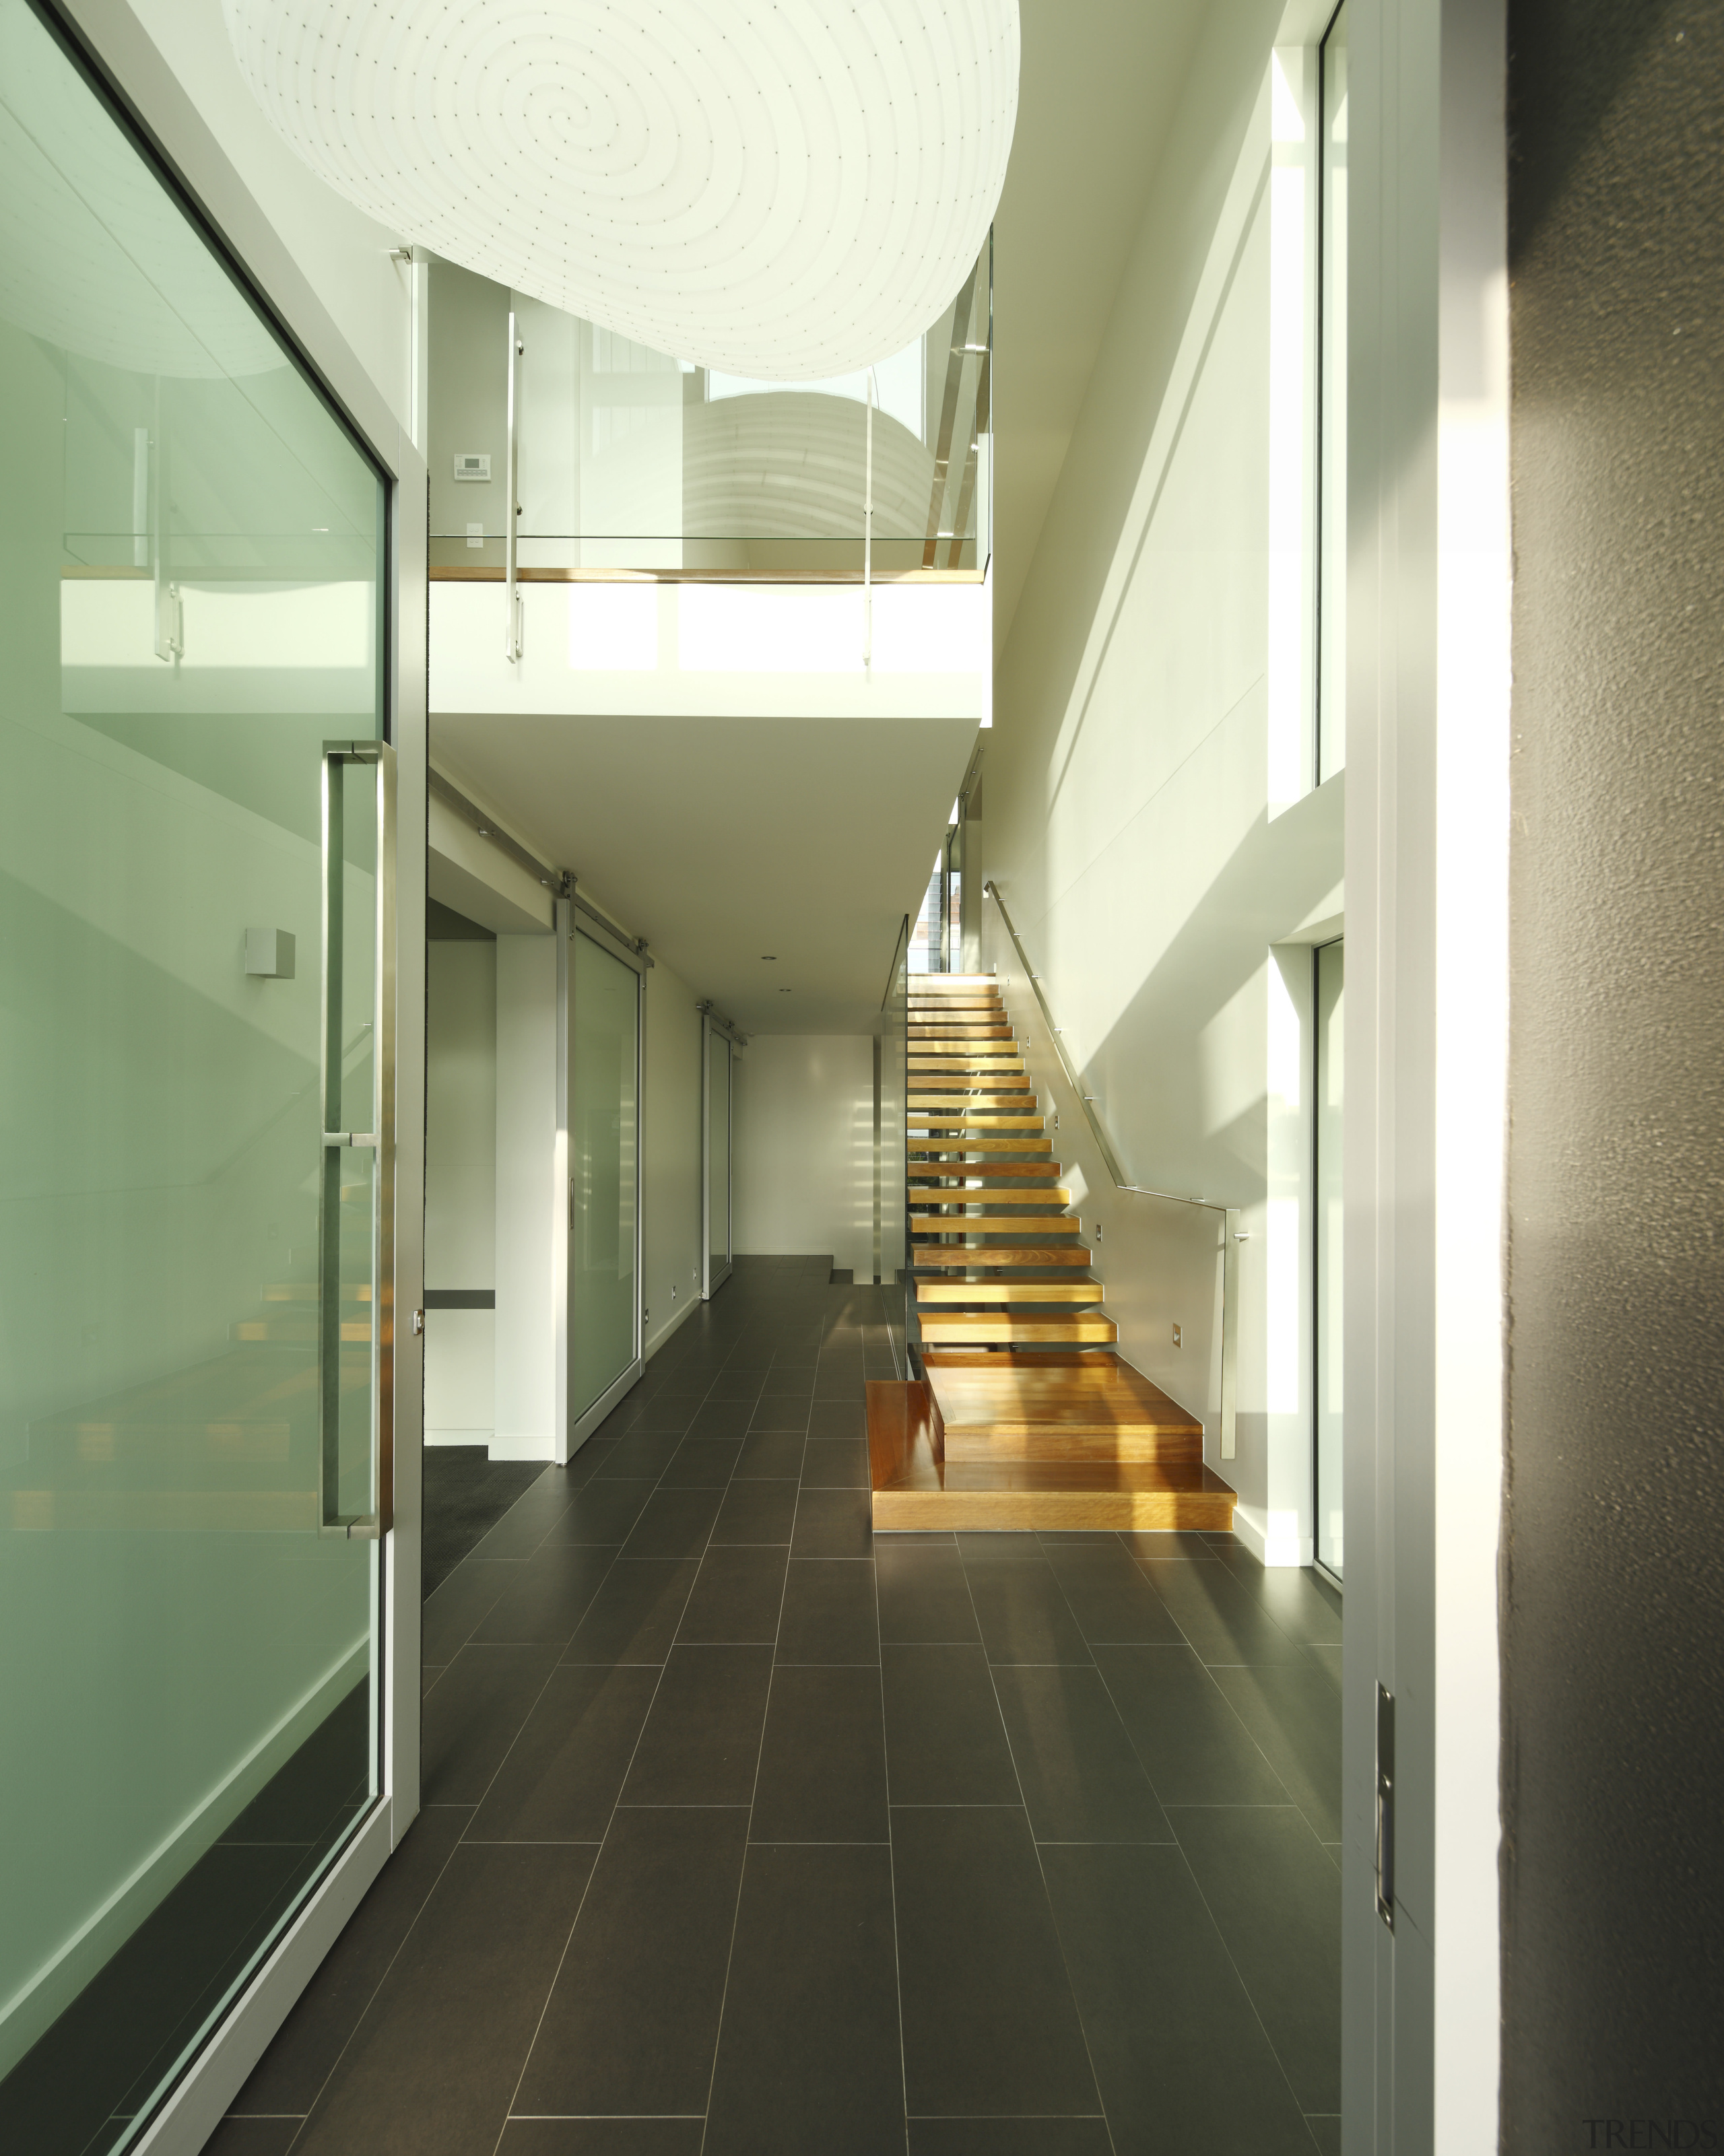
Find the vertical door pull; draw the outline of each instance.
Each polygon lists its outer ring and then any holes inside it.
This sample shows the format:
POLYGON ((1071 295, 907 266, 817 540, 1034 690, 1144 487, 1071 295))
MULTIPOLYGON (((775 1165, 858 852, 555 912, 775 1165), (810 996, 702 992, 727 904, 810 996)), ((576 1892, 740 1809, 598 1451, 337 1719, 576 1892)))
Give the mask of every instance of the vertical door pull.
POLYGON ((1393 1932, 1394 1921, 1394 1697, 1379 1682, 1377 1687, 1375 1804, 1375 1861, 1377 1912, 1383 1922, 1393 1932))

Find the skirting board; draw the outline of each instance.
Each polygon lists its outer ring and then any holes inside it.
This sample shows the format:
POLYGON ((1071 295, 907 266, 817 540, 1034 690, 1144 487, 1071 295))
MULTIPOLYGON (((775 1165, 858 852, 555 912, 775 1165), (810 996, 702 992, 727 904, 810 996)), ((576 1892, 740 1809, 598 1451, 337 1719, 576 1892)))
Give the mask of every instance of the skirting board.
POLYGON ((489 1430, 427 1430, 423 1435, 423 1444, 428 1447, 452 1446, 484 1446, 489 1449, 494 1443, 495 1433, 489 1430))
POLYGON ((490 1434, 487 1442, 490 1460, 523 1461, 536 1460, 551 1461, 555 1458, 555 1441, 550 1433, 496 1433, 490 1434))
POLYGON ((1313 1539, 1294 1533, 1268 1534, 1252 1516, 1255 1510, 1240 1502, 1234 1508, 1233 1531, 1235 1537, 1267 1568, 1296 1568, 1311 1565, 1314 1558, 1313 1539))

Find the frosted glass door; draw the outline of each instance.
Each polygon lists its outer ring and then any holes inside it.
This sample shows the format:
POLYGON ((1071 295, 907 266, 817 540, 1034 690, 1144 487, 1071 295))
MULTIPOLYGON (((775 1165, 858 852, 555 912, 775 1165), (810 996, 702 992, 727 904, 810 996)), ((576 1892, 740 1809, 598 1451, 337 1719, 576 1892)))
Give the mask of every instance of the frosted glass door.
POLYGON ((707 1245, 706 1293, 710 1296, 729 1274, 732 1253, 731 1207, 732 1044, 727 1037, 710 1026, 707 1029, 707 1099, 706 1164, 707 1245))
POLYGON ((1344 943, 1337 941, 1316 951, 1316 1383, 1315 1479, 1316 1554, 1319 1562, 1339 1578, 1343 1560, 1342 1444, 1342 1199, 1344 943))
POLYGON ((0 0, 0 398, 9 425, 6 510, 0 532, 0 2148, 37 2156, 95 2156, 134 2141, 370 1808, 378 1787, 379 1314, 388 1276, 377 1197, 391 1172, 380 1098, 380 793, 387 776, 379 675, 383 483, 67 54, 22 0, 0 0))
POLYGON ((570 987, 571 1173, 568 1403, 571 1424, 577 1423, 634 1366, 639 1358, 638 1219, 639 976, 598 942, 577 930, 573 936, 570 987))

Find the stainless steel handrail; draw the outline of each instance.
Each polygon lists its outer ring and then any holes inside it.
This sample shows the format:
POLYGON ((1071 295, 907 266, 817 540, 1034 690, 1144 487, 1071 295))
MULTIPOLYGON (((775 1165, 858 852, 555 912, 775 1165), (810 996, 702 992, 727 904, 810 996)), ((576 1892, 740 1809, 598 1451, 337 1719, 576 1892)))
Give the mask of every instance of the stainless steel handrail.
POLYGON ((1223 1296, 1219 1457, 1228 1460, 1236 1456, 1235 1391, 1238 1294, 1238 1245, 1249 1238, 1238 1226, 1241 1209, 1220 1201, 1149 1188, 1126 1181, 1111 1142, 1068 1052, 1040 983, 996 885, 989 879, 982 887, 998 909, 1003 923, 1034 995, 1060 1065, 1080 1105, 1095 1142, 1116 1188, 1123 1192, 1213 1211, 1223 1216, 1223 1296))

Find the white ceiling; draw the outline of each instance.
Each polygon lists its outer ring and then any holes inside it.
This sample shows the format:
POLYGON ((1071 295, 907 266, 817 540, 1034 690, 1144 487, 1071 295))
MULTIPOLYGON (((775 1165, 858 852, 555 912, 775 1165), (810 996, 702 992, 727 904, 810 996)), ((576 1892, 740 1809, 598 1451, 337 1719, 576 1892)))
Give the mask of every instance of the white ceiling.
POLYGON ((432 721, 432 755, 439 767, 552 865, 572 869, 589 897, 647 941, 654 954, 749 1034, 872 1031, 904 914, 919 903, 976 737, 974 722, 962 720, 707 719, 437 715, 432 721))
MULTIPOLYGON (((748 1032, 871 1030, 903 914, 917 907, 976 731, 967 721, 439 716, 433 721, 433 755, 438 762, 545 858, 574 869, 593 896, 748 1032)), ((1022 0, 1023 64, 1017 135, 996 226, 994 648, 1003 646, 1143 209, 1207 0, 1022 0)))

